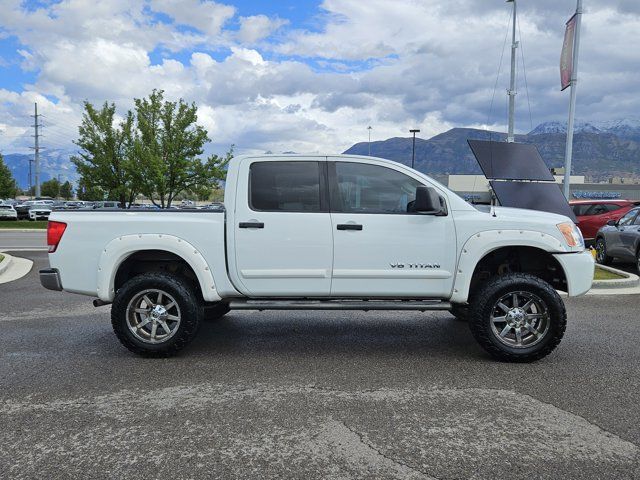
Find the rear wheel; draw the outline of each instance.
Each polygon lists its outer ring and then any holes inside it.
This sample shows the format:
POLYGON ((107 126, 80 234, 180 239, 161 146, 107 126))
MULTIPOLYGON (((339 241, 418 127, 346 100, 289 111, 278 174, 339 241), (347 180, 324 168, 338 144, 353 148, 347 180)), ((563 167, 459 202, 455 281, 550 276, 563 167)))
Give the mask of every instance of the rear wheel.
POLYGON ((191 342, 196 334, 203 315, 202 302, 192 284, 182 277, 160 272, 151 272, 136 276, 125 283, 118 291, 112 305, 111 315, 113 329, 121 343, 131 351, 142 356, 155 357, 166 357, 174 355, 191 342))
POLYGON ((554 288, 539 278, 528 274, 512 273, 507 275, 492 278, 479 292, 472 303, 469 324, 474 337, 487 352, 499 360, 515 362, 531 362, 544 357, 554 350, 563 337, 566 326, 566 312, 562 300, 554 288))
POLYGON ((612 263, 613 258, 607 255, 606 243, 603 237, 599 237, 596 242, 596 259, 597 263, 604 265, 608 265, 612 263))

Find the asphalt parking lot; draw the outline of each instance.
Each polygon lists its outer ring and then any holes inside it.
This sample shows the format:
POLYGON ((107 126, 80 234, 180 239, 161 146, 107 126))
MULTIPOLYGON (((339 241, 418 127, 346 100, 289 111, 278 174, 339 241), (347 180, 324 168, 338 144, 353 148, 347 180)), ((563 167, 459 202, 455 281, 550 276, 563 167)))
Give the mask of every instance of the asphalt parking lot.
POLYGON ((34 260, 34 268, 25 278, 0 286, 0 478, 504 478, 640 478, 640 298, 636 296, 590 296, 568 300, 569 325, 561 347, 543 361, 525 365, 495 363, 476 344, 465 325, 446 313, 274 312, 233 312, 220 320, 205 323, 195 343, 178 358, 158 360, 139 359, 120 346, 111 330, 108 307, 94 308, 87 297, 47 291, 39 286, 36 271, 46 265, 46 253, 20 252, 14 254, 34 260))

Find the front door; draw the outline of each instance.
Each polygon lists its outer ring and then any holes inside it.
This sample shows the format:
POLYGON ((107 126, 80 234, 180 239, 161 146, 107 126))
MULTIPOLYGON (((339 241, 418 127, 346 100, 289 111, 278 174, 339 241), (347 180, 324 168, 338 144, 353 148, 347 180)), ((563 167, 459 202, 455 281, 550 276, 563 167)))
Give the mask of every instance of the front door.
POLYGON ((234 238, 235 267, 231 271, 234 282, 241 291, 250 296, 327 296, 330 291, 333 243, 326 187, 324 162, 310 159, 247 159, 239 167, 239 182, 236 195, 233 232, 234 238))
POLYGON ((623 258, 628 257, 629 253, 625 247, 625 242, 627 241, 628 229, 633 229, 633 223, 638 213, 638 210, 634 209, 624 215, 616 224, 616 229, 606 234, 606 243, 607 253, 612 256, 617 256, 623 258))
POLYGON ((407 173, 379 164, 338 161, 328 163, 332 227, 334 239, 334 255, 331 294, 337 296, 447 298, 451 293, 456 257, 456 238, 452 215, 434 216, 408 212, 409 205, 415 198, 416 187, 424 183, 407 173))

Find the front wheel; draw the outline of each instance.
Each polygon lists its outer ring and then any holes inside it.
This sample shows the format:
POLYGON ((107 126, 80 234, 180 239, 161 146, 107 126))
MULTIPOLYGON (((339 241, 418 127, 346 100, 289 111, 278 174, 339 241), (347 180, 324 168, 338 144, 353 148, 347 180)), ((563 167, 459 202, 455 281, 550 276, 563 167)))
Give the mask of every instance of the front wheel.
POLYGON ((609 265, 613 262, 613 258, 607 255, 607 251, 606 244, 604 238, 598 238, 596 242, 596 262, 603 265, 609 265))
POLYGON ((113 329, 121 343, 132 352, 146 357, 166 357, 174 355, 190 343, 195 336, 203 316, 202 301, 192 284, 184 278, 161 272, 149 272, 134 277, 125 283, 117 292, 112 305, 111 316, 113 329))
POLYGON ((530 362, 543 358, 555 349, 563 337, 566 327, 566 311, 561 298, 552 286, 535 276, 521 273, 513 273, 490 279, 474 298, 469 319, 469 323, 472 333, 481 346, 494 357, 500 360, 514 362, 530 362))

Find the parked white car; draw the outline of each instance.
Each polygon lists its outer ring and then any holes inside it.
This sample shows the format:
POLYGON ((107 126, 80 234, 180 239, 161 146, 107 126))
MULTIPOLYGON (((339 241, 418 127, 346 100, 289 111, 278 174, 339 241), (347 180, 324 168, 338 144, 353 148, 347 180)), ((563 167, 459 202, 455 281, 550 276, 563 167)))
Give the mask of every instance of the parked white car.
POLYGON ((47 204, 39 204, 33 205, 29 208, 29 221, 42 220, 47 220, 51 214, 52 210, 47 204))
POLYGON ((53 211, 47 232, 50 268, 39 272, 43 287, 97 297, 93 305, 111 304, 111 319, 116 336, 130 350, 143 356, 167 356, 175 354, 193 339, 204 316, 219 317, 231 310, 447 310, 467 320, 473 334, 482 347, 497 359, 524 362, 543 358, 560 343, 566 328, 566 310, 557 289, 577 297, 591 288, 595 263, 574 223, 566 217, 545 212, 498 207, 491 210, 476 208, 426 175, 395 162, 368 157, 342 155, 238 156, 229 163, 223 210, 53 211))
POLYGON ((0 204, 0 220, 17 220, 17 213, 15 209, 12 205, 6 204, 0 204))

